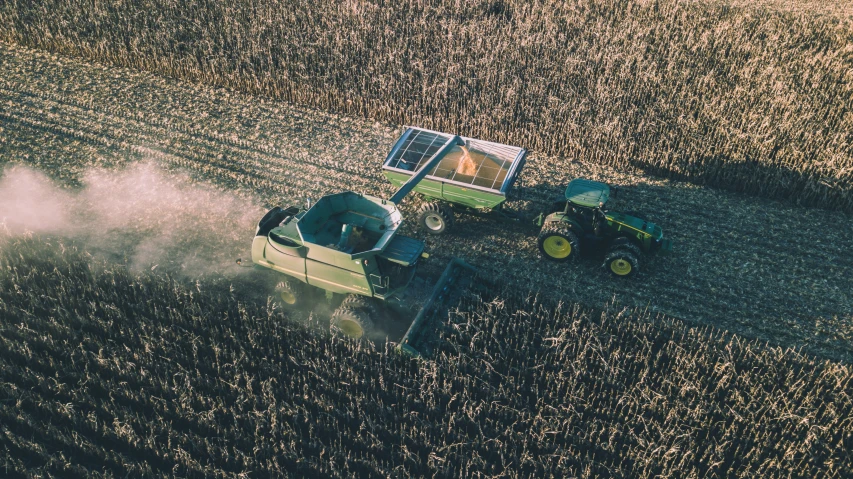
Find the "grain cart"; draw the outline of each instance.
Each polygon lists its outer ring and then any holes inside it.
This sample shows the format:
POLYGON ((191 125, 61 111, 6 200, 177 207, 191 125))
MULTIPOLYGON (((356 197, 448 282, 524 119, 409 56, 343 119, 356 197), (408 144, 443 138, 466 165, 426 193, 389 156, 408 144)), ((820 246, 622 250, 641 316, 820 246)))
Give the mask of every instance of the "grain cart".
POLYGON ((252 261, 256 267, 266 268, 285 275, 277 289, 284 303, 295 306, 310 296, 312 287, 324 291, 329 300, 344 296, 331 318, 331 327, 357 339, 371 333, 377 312, 414 316, 414 320, 399 343, 400 349, 410 353, 423 352, 426 323, 441 310, 441 306, 462 289, 463 273, 474 269, 458 259, 452 260, 433 287, 427 279, 417 275, 417 267, 420 260, 429 256, 424 253, 424 242, 397 234, 404 218, 396 206, 442 157, 462 140, 456 136, 447 138, 435 147, 421 170, 417 172, 388 200, 354 192, 345 192, 328 195, 305 207, 273 208, 259 221, 252 246, 252 261))
MULTIPOLYGON (((462 141, 454 146, 420 183, 414 187, 414 191, 429 199, 419 210, 417 220, 420 228, 431 234, 442 234, 451 230, 454 224, 454 214, 465 214, 489 217, 497 220, 517 222, 523 219, 516 213, 504 207, 508 194, 524 164, 527 152, 522 148, 468 138, 460 137, 462 141)), ((432 155, 436 148, 452 135, 409 126, 389 153, 383 165, 383 171, 387 179, 395 186, 403 185, 432 155)))
POLYGON ((636 273, 640 266, 640 261, 644 254, 667 253, 672 252, 672 241, 664 238, 661 228, 637 215, 607 211, 606 205, 611 196, 611 189, 607 184, 585 179, 575 179, 570 182, 565 191, 565 198, 555 203, 549 216, 540 215, 538 222, 542 227, 537 239, 540 251, 544 257, 554 261, 570 261, 576 259, 583 248, 605 250, 604 267, 616 276, 627 277, 636 273))
MULTIPOLYGON (((539 248, 545 258, 556 261, 569 261, 577 257, 581 249, 605 251, 605 266, 613 275, 625 277, 633 275, 638 269, 642 253, 671 252, 671 241, 663 239, 661 227, 633 215, 603 211, 612 191, 607 184, 581 179, 572 180, 567 188, 565 198, 555 203, 551 210, 540 214, 535 218, 525 218, 505 206, 508 196, 525 162, 527 151, 522 148, 468 138, 460 137, 462 142, 455 145, 413 190, 429 200, 418 211, 418 224, 425 232, 436 235, 446 233, 453 227, 455 214, 467 214, 541 228, 538 239, 539 248)), ((398 186, 407 182, 451 135, 410 126, 400 137, 383 164, 383 173, 391 183, 398 186)))

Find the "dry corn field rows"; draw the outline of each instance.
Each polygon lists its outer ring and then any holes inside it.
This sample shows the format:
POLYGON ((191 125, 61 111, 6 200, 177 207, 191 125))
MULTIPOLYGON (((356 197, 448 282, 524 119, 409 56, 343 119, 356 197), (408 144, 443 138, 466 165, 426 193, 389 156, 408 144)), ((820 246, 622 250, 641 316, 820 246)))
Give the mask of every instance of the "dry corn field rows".
MULTIPOLYGON (((674 316, 696 325, 711 325, 778 345, 804 348, 808 352, 835 359, 853 360, 853 295, 852 259, 853 237, 849 233, 849 218, 843 214, 795 206, 619 172, 572 159, 532 155, 523 173, 514 207, 532 212, 544 207, 574 176, 586 176, 623 185, 620 207, 643 211, 675 240, 676 254, 651 260, 636 279, 626 282, 611 279, 592 258, 566 268, 540 259, 532 233, 523 227, 511 228, 484 220, 460 218, 456 234, 438 239, 426 238, 437 269, 453 256, 463 257, 493 277, 503 277, 511 285, 551 297, 600 307, 614 298, 619 304, 674 316)), ((7 74, 0 78, 1 154, 5 162, 37 166, 66 184, 74 184, 87 166, 117 166, 138 160, 154 160, 167 167, 182 169, 231 190, 251 193, 271 205, 346 189, 387 195, 391 190, 380 173, 381 162, 401 130, 206 88, 181 85, 148 75, 90 65, 4 45, 0 51, 0 65, 7 74)), ((229 231, 230 239, 245 233, 246 244, 232 251, 215 251, 216 262, 233 255, 246 257, 253 224, 235 219, 244 233, 229 231)), ((416 201, 406 200, 403 210, 413 217, 416 201)), ((411 228, 405 233, 424 237, 411 228)))
POLYGON ((688 328, 679 322, 613 308, 599 313, 510 291, 496 292, 497 299, 466 295, 450 313, 442 350, 432 361, 416 361, 391 349, 310 332, 255 303, 244 304, 225 287, 187 286, 153 274, 130 275, 125 268, 98 261, 61 242, 0 236, 0 429, 0 468, 6 477, 175 477, 200 478, 267 477, 532 477, 541 478, 764 477, 846 478, 853 474, 853 369, 725 335, 711 328, 688 328))
POLYGON ((732 7, 722 2, 601 0, 363 1, 274 0, 265 2, 208 0, 148 0, 129 3, 9 0, 0 5, 0 39, 198 82, 222 85, 315 108, 397 124, 407 123, 525 146, 538 151, 621 168, 634 167, 660 176, 853 212, 853 63, 853 38, 847 1, 813 15, 794 1, 789 11, 773 9, 773 2, 762 2, 762 7, 732 7))

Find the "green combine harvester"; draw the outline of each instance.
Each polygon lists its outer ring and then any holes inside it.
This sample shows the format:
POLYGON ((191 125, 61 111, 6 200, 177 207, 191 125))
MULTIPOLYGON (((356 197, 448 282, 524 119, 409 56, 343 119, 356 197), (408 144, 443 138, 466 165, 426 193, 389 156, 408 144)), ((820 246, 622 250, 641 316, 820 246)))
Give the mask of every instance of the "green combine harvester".
POLYGON ((419 176, 425 167, 430 171, 414 187, 414 191, 427 199, 418 212, 418 225, 427 233, 437 235, 446 233, 453 228, 456 214, 472 215, 503 221, 537 226, 540 230, 538 237, 539 250, 546 259, 561 262, 575 260, 582 250, 604 251, 604 265, 614 276, 627 277, 637 273, 643 255, 672 252, 672 240, 664 239, 661 228, 637 215, 607 211, 606 207, 611 195, 611 188, 607 184, 584 179, 574 179, 567 187, 565 194, 549 211, 541 213, 535 218, 525 218, 505 206, 509 194, 525 162, 527 151, 523 148, 456 136, 410 126, 400 137, 383 164, 383 171, 388 180, 396 186, 407 184, 417 171, 419 176), (451 138, 460 138, 437 164, 433 162, 433 152, 451 138))
POLYGON ((331 327, 352 338, 371 337, 377 315, 415 318, 399 342, 399 349, 412 354, 429 353, 429 323, 444 312, 444 305, 454 300, 467 286, 475 269, 460 259, 452 259, 434 287, 428 279, 417 275, 419 261, 429 257, 424 251, 424 242, 397 234, 404 219, 397 206, 434 165, 456 146, 463 144, 461 137, 449 136, 434 149, 422 168, 408 179, 389 200, 352 192, 344 192, 325 196, 304 208, 292 206, 286 208, 274 207, 259 221, 252 245, 252 261, 256 267, 266 268, 285 275, 277 288, 283 302, 294 307, 313 299, 312 290, 322 290, 330 301, 343 298, 330 318, 331 327))

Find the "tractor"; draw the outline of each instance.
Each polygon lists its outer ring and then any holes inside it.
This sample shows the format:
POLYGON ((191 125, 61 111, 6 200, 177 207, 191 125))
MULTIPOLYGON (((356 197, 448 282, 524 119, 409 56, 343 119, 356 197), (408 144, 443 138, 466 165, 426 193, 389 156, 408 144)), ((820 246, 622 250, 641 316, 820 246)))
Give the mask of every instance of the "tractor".
POLYGON ((546 216, 540 215, 538 222, 541 227, 537 242, 540 251, 545 258, 559 262, 568 262, 578 257, 583 249, 601 249, 605 250, 604 267, 617 277, 631 277, 639 270, 641 258, 646 254, 672 252, 672 241, 664 238, 661 227, 635 214, 613 212, 605 209, 614 191, 605 183, 580 178, 570 181, 565 192, 565 198, 555 202, 551 213, 546 216))

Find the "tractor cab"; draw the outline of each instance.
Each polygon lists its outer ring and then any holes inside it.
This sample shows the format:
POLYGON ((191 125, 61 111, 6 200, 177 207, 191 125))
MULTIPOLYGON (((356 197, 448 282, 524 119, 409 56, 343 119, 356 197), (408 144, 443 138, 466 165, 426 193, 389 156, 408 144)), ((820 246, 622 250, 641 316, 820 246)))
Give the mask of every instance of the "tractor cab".
POLYGON ((579 178, 571 181, 565 191, 565 200, 558 202, 562 204, 558 210, 562 210, 565 214, 572 217, 581 226, 585 233, 599 235, 605 219, 603 210, 611 196, 611 189, 609 185, 600 182, 579 178), (594 232, 598 226, 598 233, 594 232))

